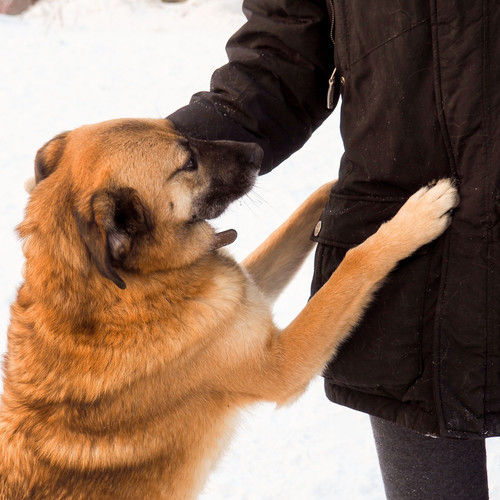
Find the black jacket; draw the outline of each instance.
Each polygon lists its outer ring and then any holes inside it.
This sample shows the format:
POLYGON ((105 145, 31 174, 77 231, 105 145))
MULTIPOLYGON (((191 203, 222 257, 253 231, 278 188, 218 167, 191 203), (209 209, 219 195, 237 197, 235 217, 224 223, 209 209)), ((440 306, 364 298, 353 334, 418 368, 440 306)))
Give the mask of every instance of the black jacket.
POLYGON ((460 187, 461 203, 446 234, 397 266, 354 333, 325 371, 326 391, 330 400, 396 422, 424 433, 454 437, 480 437, 500 435, 500 36, 500 0, 376 0, 248 0, 243 4, 248 21, 228 42, 229 63, 214 73, 210 92, 194 95, 190 104, 168 117, 185 133, 207 139, 229 139, 259 142, 266 152, 263 173, 270 170, 303 145, 313 131, 330 114, 327 105, 328 82, 334 71, 334 94, 342 94, 341 131, 345 146, 338 181, 323 214, 313 282, 313 293, 329 278, 349 248, 357 245, 394 214, 410 194, 435 178, 454 177, 460 187))

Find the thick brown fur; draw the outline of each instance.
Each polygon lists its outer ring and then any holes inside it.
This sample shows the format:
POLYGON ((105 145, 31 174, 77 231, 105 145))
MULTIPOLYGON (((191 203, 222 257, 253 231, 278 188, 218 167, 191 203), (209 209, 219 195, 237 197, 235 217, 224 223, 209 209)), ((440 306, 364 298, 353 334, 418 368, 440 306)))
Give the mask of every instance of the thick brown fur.
POLYGON ((26 259, 25 280, 12 307, 0 419, 0 499, 195 499, 231 433, 233 422, 240 408, 261 400, 285 403, 298 396, 321 369, 359 319, 373 293, 398 261, 443 232, 449 224, 448 211, 457 204, 456 192, 447 180, 417 192, 397 215, 366 242, 348 252, 346 258, 328 282, 289 326, 280 331, 273 323, 270 306, 312 247, 309 237, 327 199, 331 185, 322 186, 240 266, 220 249, 219 237, 206 221, 251 188, 262 156, 259 146, 195 141, 182 136, 165 120, 120 120, 84 127, 58 136, 39 151, 35 165, 36 183, 27 207, 25 220, 19 227, 26 259))

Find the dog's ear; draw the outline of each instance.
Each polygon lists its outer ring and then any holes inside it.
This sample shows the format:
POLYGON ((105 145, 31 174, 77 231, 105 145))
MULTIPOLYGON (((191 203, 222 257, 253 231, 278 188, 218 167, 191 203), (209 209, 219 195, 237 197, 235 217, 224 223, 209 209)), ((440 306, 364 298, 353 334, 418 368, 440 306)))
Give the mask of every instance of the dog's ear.
POLYGON ((138 238, 150 232, 152 227, 149 211, 143 203, 136 190, 129 188, 118 188, 113 190, 105 190, 95 193, 90 200, 90 219, 77 212, 75 214, 78 230, 88 249, 92 260, 102 275, 112 281, 121 289, 126 289, 126 284, 115 269, 121 266, 131 251, 138 238))
POLYGON ((35 158, 35 180, 37 184, 55 171, 64 151, 66 143, 67 132, 58 135, 52 139, 39 149, 35 158))

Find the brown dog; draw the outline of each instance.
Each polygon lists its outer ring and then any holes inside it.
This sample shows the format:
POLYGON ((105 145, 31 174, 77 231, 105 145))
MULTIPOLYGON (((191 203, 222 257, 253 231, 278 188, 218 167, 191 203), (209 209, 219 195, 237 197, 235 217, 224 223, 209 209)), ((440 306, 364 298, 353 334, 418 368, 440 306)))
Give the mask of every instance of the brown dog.
POLYGON ((280 331, 273 323, 269 307, 313 245, 308 239, 328 196, 331 185, 318 190, 240 266, 218 248, 234 239, 233 231, 216 234, 205 220, 219 215, 229 203, 252 188, 263 154, 258 146, 226 142, 205 142, 184 138, 164 120, 120 120, 84 127, 56 137, 40 150, 35 162, 36 182, 19 233, 25 240, 26 278, 12 307, 0 421, 0 498, 5 499, 194 499, 227 442, 238 408, 263 399, 283 403, 299 395, 320 370, 359 319, 375 289, 400 260, 442 233, 449 224, 449 210, 457 205, 457 193, 447 180, 423 189, 410 198, 397 215, 364 243, 350 251, 330 280, 288 327, 280 331))

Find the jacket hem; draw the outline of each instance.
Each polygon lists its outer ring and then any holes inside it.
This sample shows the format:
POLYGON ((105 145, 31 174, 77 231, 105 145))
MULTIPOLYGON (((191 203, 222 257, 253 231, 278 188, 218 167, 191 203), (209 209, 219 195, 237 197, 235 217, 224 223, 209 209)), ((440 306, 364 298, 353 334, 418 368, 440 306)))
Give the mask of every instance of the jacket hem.
POLYGON ((428 436, 449 438, 472 439, 483 439, 489 437, 500 436, 500 419, 493 415, 485 419, 485 429, 482 433, 453 430, 440 427, 436 415, 427 412, 415 405, 387 397, 370 394, 357 390, 340 386, 329 379, 325 378, 324 384, 326 397, 332 402, 403 426, 420 433, 428 436))

